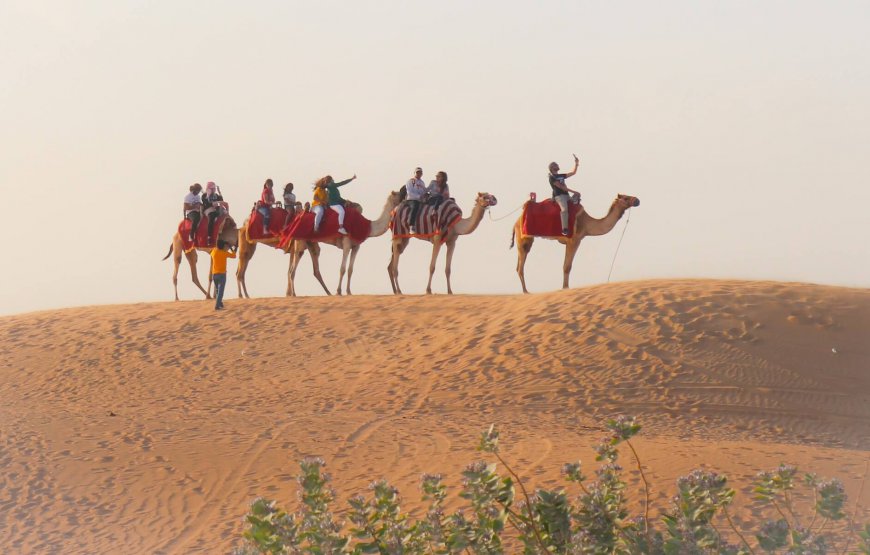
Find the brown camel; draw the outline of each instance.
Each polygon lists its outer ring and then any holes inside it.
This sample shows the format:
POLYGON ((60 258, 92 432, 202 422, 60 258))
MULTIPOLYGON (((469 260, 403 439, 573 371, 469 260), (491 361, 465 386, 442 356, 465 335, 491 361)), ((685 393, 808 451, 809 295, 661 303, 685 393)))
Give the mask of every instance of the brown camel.
MULTIPOLYGON (((606 234, 611 231, 628 208, 639 206, 639 200, 635 197, 619 194, 613 202, 607 215, 601 219, 597 219, 590 216, 581 205, 575 217, 573 225, 573 234, 568 237, 557 236, 540 238, 555 240, 566 246, 563 268, 563 288, 567 289, 569 285, 569 277, 572 267, 573 260, 581 242, 586 236, 598 236, 606 234)), ((510 248, 514 246, 515 239, 518 246, 518 259, 517 270, 524 294, 528 293, 524 277, 524 267, 526 259, 536 236, 525 235, 522 230, 523 226, 523 216, 520 217, 514 226, 510 248)))
MULTIPOLYGON (((326 293, 331 295, 321 276, 319 266, 320 243, 329 244, 342 249, 342 260, 340 270, 340 277, 337 292, 338 296, 342 294, 342 285, 345 273, 347 271, 347 279, 346 294, 351 295, 351 280, 355 259, 361 244, 348 235, 344 235, 328 239, 311 241, 297 240, 291 242, 286 251, 291 254, 291 263, 288 275, 288 283, 287 296, 296 296, 295 287, 295 275, 299 261, 306 250, 310 253, 314 274, 326 293)), ((371 227, 368 237, 377 237, 384 234, 388 230, 392 211, 400 204, 400 196, 398 192, 393 191, 389 195, 379 217, 371 222, 371 227)))
POLYGON ((239 298, 250 298, 246 287, 245 276, 247 268, 255 252, 258 243, 273 247, 279 249, 280 236, 273 236, 256 239, 251 239, 248 232, 249 218, 239 230, 238 239, 239 246, 238 253, 238 264, 236 273, 239 298))
MULTIPOLYGON (((175 301, 179 300, 177 288, 178 273, 182 255, 187 259, 191 269, 192 281, 203 293, 207 299, 211 298, 210 293, 212 280, 211 265, 209 265, 209 274, 208 290, 204 289, 199 281, 197 273, 196 265, 198 257, 197 250, 209 253, 213 247, 201 247, 193 248, 185 253, 182 239, 180 233, 176 232, 173 237, 168 254, 161 260, 166 260, 171 255, 173 255, 174 268, 172 278, 175 291, 175 301)), ((218 240, 222 240, 229 245, 237 246, 239 234, 234 220, 229 216, 227 216, 219 231, 218 240)))
MULTIPOLYGON (((443 243, 447 246, 445 273, 447 282, 447 294, 453 294, 450 281, 452 257, 458 237, 474 232, 482 219, 486 209, 496 203, 496 197, 487 193, 478 193, 473 210, 469 218, 463 218, 448 230, 442 242, 442 235, 438 234, 431 237, 417 237, 432 243, 433 247, 429 270, 429 277, 426 290, 427 295, 432 293, 431 286, 437 258, 443 243)), ((392 242, 392 256, 387 269, 390 278, 393 294, 402 294, 398 281, 398 268, 399 258, 409 243, 409 237, 393 237, 392 242)))

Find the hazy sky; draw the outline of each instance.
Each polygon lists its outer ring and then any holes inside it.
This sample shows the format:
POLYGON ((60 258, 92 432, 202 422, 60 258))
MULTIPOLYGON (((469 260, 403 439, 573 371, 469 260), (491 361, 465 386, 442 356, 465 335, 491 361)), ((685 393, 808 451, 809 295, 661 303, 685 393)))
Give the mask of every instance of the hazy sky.
MULTIPOLYGON (((438 169, 449 172, 451 191, 468 214, 477 190, 500 198, 491 215, 498 219, 521 205, 531 191, 547 196, 546 163, 570 164, 572 151, 581 156, 581 169, 568 185, 581 191, 589 213, 603 217, 617 192, 638 196, 617 260, 612 280, 675 277, 769 279, 870 287, 870 40, 870 3, 863 1, 567 2, 347 2, 235 1, 169 2, 3 0, 0 6, 0 206, 9 239, 0 280, 0 314, 56 307, 172 299, 171 261, 161 262, 180 218, 182 198, 191 182, 217 181, 241 224, 268 176, 279 186, 293 180, 303 201, 310 198, 310 183, 327 172, 339 179, 360 175, 344 192, 373 215, 419 164, 428 183, 438 169)), ((453 266, 453 290, 463 293, 517 293, 516 252, 507 250, 516 214, 496 222, 486 218, 475 233, 459 239, 453 266)), ((574 266, 572 286, 604 283, 625 219, 610 235, 584 240, 574 266)), ((354 276, 355 293, 387 293, 388 236, 363 244, 354 276)), ((288 256, 260 246, 248 272, 248 288, 253 296, 283 296, 288 256)), ((529 289, 540 292, 560 288, 563 246, 536 240, 526 269, 529 289)), ((431 245, 415 240, 401 260, 401 283, 407 294, 424 292, 431 245)), ((339 250, 325 246, 321 267, 330 289, 337 283, 339 250)), ((307 256, 296 279, 301 294, 319 294, 307 256)), ((199 298, 185 265, 179 279, 183 299, 199 298)), ((435 280, 435 292, 445 292, 442 258, 435 280)), ((229 277, 228 300, 236 296, 235 278, 229 277)), ((208 273, 205 257, 200 256, 200 275, 208 273)))

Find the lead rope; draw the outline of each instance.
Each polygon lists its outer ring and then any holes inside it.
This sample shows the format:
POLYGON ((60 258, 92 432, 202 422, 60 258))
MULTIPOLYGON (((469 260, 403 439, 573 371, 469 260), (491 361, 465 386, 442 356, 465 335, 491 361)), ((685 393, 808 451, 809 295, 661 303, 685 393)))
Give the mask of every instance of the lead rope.
POLYGON ((525 203, 524 203, 512 211, 498 218, 493 218, 491 210, 488 210, 489 216, 492 222, 493 221, 498 221, 507 218, 521 209, 522 209, 525 203))
POLYGON ((611 277, 615 263, 616 258, 623 238, 627 229, 630 218, 631 211, 629 207, 628 214, 623 231, 621 235, 615 252, 612 261, 609 273, 608 274, 607 283, 611 283, 610 282, 611 277))

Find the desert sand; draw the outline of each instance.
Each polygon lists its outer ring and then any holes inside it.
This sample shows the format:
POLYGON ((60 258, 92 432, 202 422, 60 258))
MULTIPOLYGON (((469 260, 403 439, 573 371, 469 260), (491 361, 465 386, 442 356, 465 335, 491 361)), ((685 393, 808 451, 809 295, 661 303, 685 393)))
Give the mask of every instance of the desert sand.
MULTIPOLYGON (((400 488, 407 508, 419 504, 418 480, 422 472, 441 472, 455 485, 465 464, 482 457, 474 450, 480 431, 495 422, 502 432, 503 455, 532 486, 557 486, 561 464, 579 459, 594 468, 592 445, 602 435, 601 420, 616 414, 638 415, 645 429, 636 443, 653 486, 653 515, 666 507, 677 477, 700 465, 726 473, 739 494, 733 512, 742 526, 760 517, 750 495, 753 475, 785 462, 845 481, 851 511, 870 458, 870 290, 789 283, 700 280, 661 280, 623 283, 526 296, 373 296, 227 300, 227 310, 217 314, 208 300, 78 308, 0 317, 0 553, 226 553, 238 542, 249 502, 261 495, 295 504, 297 461, 308 454, 325 458, 339 497, 336 510, 375 479, 384 476, 400 488)), ((863 490, 859 519, 870 520, 870 485, 863 490)))

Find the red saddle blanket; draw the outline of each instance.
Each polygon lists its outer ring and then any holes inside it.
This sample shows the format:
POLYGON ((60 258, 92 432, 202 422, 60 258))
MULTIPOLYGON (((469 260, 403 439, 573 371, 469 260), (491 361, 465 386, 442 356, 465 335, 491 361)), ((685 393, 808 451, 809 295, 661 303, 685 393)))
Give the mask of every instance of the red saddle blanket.
MULTIPOLYGON (((318 232, 314 233, 315 212, 300 212, 282 232, 279 247, 285 250, 292 240, 321 241, 329 241, 341 235, 338 231, 338 212, 328 208, 324 212, 323 219, 318 232)), ((362 243, 370 236, 371 228, 371 221, 366 218, 355 208, 346 205, 344 226, 350 237, 358 243, 362 243)))
MULTIPOLYGON (((523 233, 528 236, 551 237, 562 237, 562 227, 560 213, 560 208, 556 202, 551 199, 547 199, 541 202, 528 201, 524 206, 522 224, 523 233)), ((581 204, 569 203, 569 236, 573 235, 573 222, 577 213, 583 209, 581 204)))
POLYGON ((208 217, 204 215, 201 218, 192 243, 189 239, 192 220, 187 219, 183 219, 178 226, 178 232, 181 237, 184 251, 188 252, 194 248, 210 248, 216 246, 216 242, 222 228, 229 215, 223 214, 216 219, 213 229, 212 236, 208 238, 208 217))
POLYGON ((416 233, 410 233, 410 223, 411 205, 406 202, 401 203, 392 213, 390 224, 390 228, 394 237, 411 237, 428 238, 443 232, 448 230, 456 224, 462 217, 462 210, 454 200, 450 199, 443 202, 438 206, 424 205, 420 207, 416 224, 416 233))
POLYGON ((264 233, 263 224, 263 215, 259 212, 255 205, 248 219, 247 236, 250 241, 260 240, 280 237, 282 231, 287 221, 287 211, 283 208, 275 206, 271 206, 268 233, 264 233))

